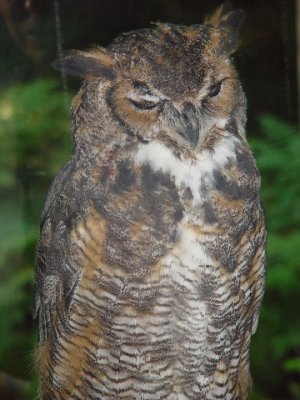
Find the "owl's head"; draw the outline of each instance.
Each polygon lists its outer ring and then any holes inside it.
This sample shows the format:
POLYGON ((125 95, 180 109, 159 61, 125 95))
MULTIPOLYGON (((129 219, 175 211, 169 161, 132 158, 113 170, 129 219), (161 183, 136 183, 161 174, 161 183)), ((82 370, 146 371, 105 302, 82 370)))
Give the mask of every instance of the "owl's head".
POLYGON ((89 81, 98 82, 107 81, 105 93, 101 93, 115 119, 126 133, 144 142, 156 139, 180 149, 192 151, 204 143, 212 126, 223 128, 234 120, 236 125, 241 129, 245 122, 245 98, 236 71, 231 61, 231 56, 238 47, 239 30, 243 20, 243 11, 233 9, 229 3, 225 3, 217 9, 213 15, 205 20, 203 25, 184 26, 158 23, 152 28, 133 31, 119 35, 107 49, 96 48, 86 52, 74 51, 67 53, 63 61, 56 62, 56 68, 63 68, 70 74, 82 76, 89 81))

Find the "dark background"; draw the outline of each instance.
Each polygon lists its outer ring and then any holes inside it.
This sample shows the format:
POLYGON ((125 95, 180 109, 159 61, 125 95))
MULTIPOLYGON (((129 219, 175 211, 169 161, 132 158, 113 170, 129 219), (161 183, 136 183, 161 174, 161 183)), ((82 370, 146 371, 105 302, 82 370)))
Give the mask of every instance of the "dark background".
MULTIPOLYGON (((109 1, 83 0, 0 0, 0 138, 1 142, 0 167, 0 362, 0 399, 32 399, 36 394, 34 359, 34 350, 36 343, 36 326, 31 317, 33 282, 34 249, 38 234, 39 217, 48 186, 56 172, 68 157, 71 147, 70 124, 67 110, 73 95, 80 85, 78 80, 62 77, 50 67, 61 49, 83 49, 95 44, 106 45, 121 32, 144 27, 156 21, 184 24, 202 23, 206 14, 219 5, 220 1, 180 0, 113 0, 109 1)), ((300 245, 300 186, 300 141, 297 126, 296 1, 236 0, 233 5, 246 11, 246 21, 241 33, 241 47, 234 58, 248 99, 248 136, 262 174, 264 198, 269 228, 269 269, 267 290, 258 331, 253 340, 252 353, 252 373, 254 380, 253 399, 300 399, 300 323, 298 315, 300 296, 297 284, 300 280, 298 249, 300 245)))

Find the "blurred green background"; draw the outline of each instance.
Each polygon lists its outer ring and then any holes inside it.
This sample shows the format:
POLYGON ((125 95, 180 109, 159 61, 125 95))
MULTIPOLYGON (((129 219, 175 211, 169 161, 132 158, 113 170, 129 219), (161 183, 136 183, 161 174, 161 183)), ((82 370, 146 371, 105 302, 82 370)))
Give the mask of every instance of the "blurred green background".
MULTIPOLYGON (((36 324, 31 316, 34 268, 34 249, 39 233, 39 218, 48 187, 53 177, 70 155, 72 143, 68 110, 70 102, 80 83, 63 77, 51 69, 51 60, 55 59, 61 48, 84 48, 96 43, 106 45, 120 32, 147 26, 152 21, 165 21, 186 24, 202 22, 205 15, 221 2, 216 1, 126 0, 122 1, 70 0, 35 1, 23 0, 0 0, 0 236, 0 399, 19 400, 36 398, 36 385, 34 355, 37 338, 36 324)), ((263 195, 268 223, 268 270, 267 287, 258 330, 252 341, 252 374, 254 382, 253 399, 300 399, 300 260, 300 141, 297 106, 297 32, 296 1, 259 1, 234 1, 234 6, 246 9, 246 21, 241 37, 242 46, 235 59, 248 99, 248 137, 262 175, 263 195)))

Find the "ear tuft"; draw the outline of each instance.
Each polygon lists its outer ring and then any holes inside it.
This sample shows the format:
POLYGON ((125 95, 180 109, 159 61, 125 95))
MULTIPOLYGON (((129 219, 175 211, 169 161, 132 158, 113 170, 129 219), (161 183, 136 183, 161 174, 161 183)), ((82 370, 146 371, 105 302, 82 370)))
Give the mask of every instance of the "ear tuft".
POLYGON ((116 78, 116 74, 115 61, 108 53, 104 48, 97 47, 88 51, 84 51, 72 50, 64 53, 62 58, 54 61, 52 65, 55 69, 62 70, 71 75, 78 76, 85 78, 98 78, 103 77, 111 80, 116 78))
POLYGON ((215 10, 215 12, 210 16, 206 18, 204 24, 209 27, 220 31, 219 38, 215 43, 218 42, 218 47, 220 52, 226 52, 229 54, 233 53, 237 49, 239 41, 239 35, 240 29, 243 23, 244 23, 245 15, 244 11, 240 9, 233 9, 231 2, 225 2, 215 10))

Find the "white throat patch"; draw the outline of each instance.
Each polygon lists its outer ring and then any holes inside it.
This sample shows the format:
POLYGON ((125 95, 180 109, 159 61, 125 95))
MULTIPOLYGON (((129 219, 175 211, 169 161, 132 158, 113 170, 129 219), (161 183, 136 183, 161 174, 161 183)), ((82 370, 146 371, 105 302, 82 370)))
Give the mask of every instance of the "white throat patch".
POLYGON ((204 149, 198 156, 197 159, 180 159, 175 156, 171 150, 162 143, 156 142, 151 142, 147 144, 142 143, 139 148, 135 157, 135 160, 138 165, 143 164, 149 164, 153 171, 168 174, 173 178, 175 183, 178 188, 182 186, 190 189, 193 195, 194 203, 201 203, 201 180, 206 176, 213 178, 213 172, 217 169, 221 169, 228 162, 229 158, 235 159, 235 154, 234 150, 237 140, 231 137, 229 141, 227 138, 222 139, 216 146, 213 152, 204 149))

